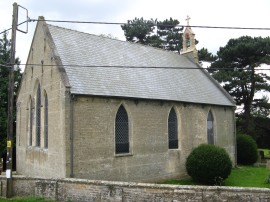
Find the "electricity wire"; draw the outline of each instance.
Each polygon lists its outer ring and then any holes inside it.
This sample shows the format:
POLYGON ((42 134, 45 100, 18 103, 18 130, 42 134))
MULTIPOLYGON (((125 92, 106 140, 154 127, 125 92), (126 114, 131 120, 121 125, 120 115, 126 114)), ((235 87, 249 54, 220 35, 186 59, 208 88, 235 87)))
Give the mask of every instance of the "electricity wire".
MULTIPOLYGON (((29 17, 29 19, 19 24, 18 25, 18 26, 27 22, 35 22, 42 21, 60 23, 71 23, 92 24, 111 25, 128 25, 126 24, 133 25, 128 23, 114 22, 107 22, 89 21, 84 21, 66 20, 55 20, 37 19, 30 19, 29 17)), ((264 30, 269 31, 270 29, 270 28, 264 27, 241 27, 223 26, 211 26, 189 25, 188 27, 199 28, 214 29, 228 29, 247 30, 264 30)), ((188 26, 184 25, 167 25, 155 23, 151 24, 148 25, 155 26, 170 27, 181 28, 186 27, 188 26)), ((12 29, 12 27, 1 32, 0 33, 1 34, 2 34, 12 29)))
MULTIPOLYGON (((168 69, 186 69, 191 70, 195 69, 216 70, 232 70, 234 71, 238 69, 234 68, 214 68, 194 67, 177 67, 147 66, 121 66, 117 65, 112 66, 106 65, 60 65, 30 64, 21 64, 19 65, 26 66, 59 66, 80 67, 94 67, 115 68, 137 68, 168 69)), ((67 23, 74 23, 95 24, 116 25, 124 25, 129 23, 111 22, 103 22, 85 21, 81 21, 61 20, 56 20, 36 19, 30 19, 29 17, 29 19, 17 25, 19 26, 27 22, 33 22, 44 21, 48 22, 67 23)), ((256 27, 258 28, 252 27, 232 27, 212 26, 203 26, 189 25, 189 27, 202 28, 223 29, 230 29, 259 30, 270 30, 270 28, 262 28, 256 27)), ((165 26, 172 27, 186 27, 186 25, 164 25, 160 24, 162 26, 167 27, 165 26)), ((6 32, 12 29, 12 27, 1 32, 0 33, 1 34, 6 32)), ((4 64, 0 64, 0 65, 5 67, 9 67, 8 65, 4 64)), ((270 69, 255 69, 258 70, 270 70, 270 69)), ((153 26, 158 26, 160 25, 156 23, 157 24, 153 24, 153 26)))
POLYGON ((5 30, 1 32, 0 33, 1 34, 2 34, 12 29, 13 28, 10 28, 5 30))
MULTIPOLYGON (((234 71, 241 70, 250 70, 252 69, 233 68, 214 68, 196 67, 188 67, 166 66, 138 66, 120 65, 82 65, 72 64, 68 65, 62 64, 64 65, 43 64, 18 64, 20 67, 20 65, 25 66, 34 66, 39 67, 37 66, 48 67, 77 67, 96 68, 114 68, 133 69, 172 69, 179 70, 183 69, 190 70, 200 69, 209 70, 230 70, 234 71)), ((270 68, 257 68, 254 70, 270 70, 270 68)), ((8 64, 0 64, 0 66, 10 67, 11 64, 7 65, 8 64)))
MULTIPOLYGON (((25 23, 31 21, 29 19, 25 21, 18 24, 17 26, 19 26, 25 23)), ((12 29, 13 28, 10 28, 5 30, 1 32, 0 33, 1 34, 2 34, 12 29)))
MULTIPOLYGON (((30 21, 34 21, 32 22, 39 21, 53 22, 60 23, 74 23, 91 24, 97 24, 114 25, 124 25, 129 23, 113 22, 106 22, 88 21, 81 21, 63 20, 55 20, 37 19, 30 19, 30 21)), ((270 30, 270 28, 264 27, 265 28, 259 27, 241 27, 223 26, 203 26, 189 25, 188 27, 201 28, 219 29, 236 29, 253 30, 270 30)), ((181 28, 183 27, 187 27, 186 25, 166 25, 155 23, 153 23, 152 26, 172 27, 177 27, 181 28)), ((132 25, 131 23, 130 25, 132 25)))

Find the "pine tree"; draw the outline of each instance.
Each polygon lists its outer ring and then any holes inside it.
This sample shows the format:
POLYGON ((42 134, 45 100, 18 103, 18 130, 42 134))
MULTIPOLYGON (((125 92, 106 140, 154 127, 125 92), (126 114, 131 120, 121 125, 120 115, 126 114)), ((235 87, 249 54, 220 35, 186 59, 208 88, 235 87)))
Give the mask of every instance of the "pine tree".
POLYGON ((142 18, 136 18, 133 20, 127 20, 127 24, 120 26, 124 32, 127 41, 130 41, 163 49, 173 51, 180 53, 182 46, 182 33, 183 27, 179 27, 179 21, 171 18, 163 21, 159 21, 156 19, 145 20, 142 18))
POLYGON ((264 72, 256 70, 264 64, 270 64, 270 38, 254 37, 244 36, 237 39, 231 39, 225 47, 221 47, 217 53, 217 60, 213 62, 210 68, 210 71, 215 79, 220 82, 230 95, 234 97, 237 105, 243 107, 243 111, 238 114, 238 130, 253 136, 255 136, 255 125, 254 118, 259 114, 264 114, 270 109, 270 105, 267 101, 266 97, 255 99, 256 92, 270 92, 270 76, 264 72))

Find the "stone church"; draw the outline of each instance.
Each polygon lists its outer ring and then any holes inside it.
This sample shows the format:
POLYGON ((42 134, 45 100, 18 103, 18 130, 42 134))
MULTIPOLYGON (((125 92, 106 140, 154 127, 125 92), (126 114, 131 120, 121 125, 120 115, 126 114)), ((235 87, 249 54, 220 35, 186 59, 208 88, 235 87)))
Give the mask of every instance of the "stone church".
POLYGON ((188 25, 183 35, 183 49, 180 55, 175 53, 151 47, 89 34, 48 24, 44 21, 39 21, 36 27, 23 76, 17 101, 17 132, 16 136, 17 174, 33 177, 56 178, 79 178, 101 180, 134 181, 144 181, 148 182, 182 177, 186 175, 185 162, 192 149, 202 143, 214 144, 225 148, 234 163, 235 161, 235 102, 230 96, 198 63, 197 52, 195 45, 195 35, 188 25))

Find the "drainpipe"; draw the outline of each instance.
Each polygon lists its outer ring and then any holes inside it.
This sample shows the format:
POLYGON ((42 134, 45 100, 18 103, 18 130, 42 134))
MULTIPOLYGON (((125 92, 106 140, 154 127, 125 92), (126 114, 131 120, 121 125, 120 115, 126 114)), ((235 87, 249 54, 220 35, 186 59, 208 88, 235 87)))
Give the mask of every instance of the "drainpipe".
POLYGON ((234 111, 233 116, 233 120, 234 124, 233 122, 234 126, 234 138, 235 152, 235 167, 237 167, 237 148, 236 133, 236 122, 235 113, 236 107, 233 108, 234 111))
POLYGON ((73 163, 74 157, 73 159, 74 155, 74 104, 75 96, 76 95, 72 94, 70 96, 70 177, 73 178, 74 176, 74 169, 73 171, 74 161, 73 163))

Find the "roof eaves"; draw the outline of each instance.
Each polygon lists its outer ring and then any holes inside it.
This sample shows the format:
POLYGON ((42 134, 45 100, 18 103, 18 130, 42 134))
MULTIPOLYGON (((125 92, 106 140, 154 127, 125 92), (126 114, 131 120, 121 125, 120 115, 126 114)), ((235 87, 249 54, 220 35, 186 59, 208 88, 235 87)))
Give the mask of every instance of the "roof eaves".
POLYGON ((148 100, 164 102, 171 102, 184 103, 188 104, 205 105, 217 106, 230 107, 235 107, 235 105, 221 104, 214 103, 200 102, 194 102, 183 100, 164 99, 152 98, 137 97, 125 96, 106 95, 90 94, 86 94, 71 92, 71 95, 82 96, 96 97, 109 98, 121 99, 138 100, 148 100))

